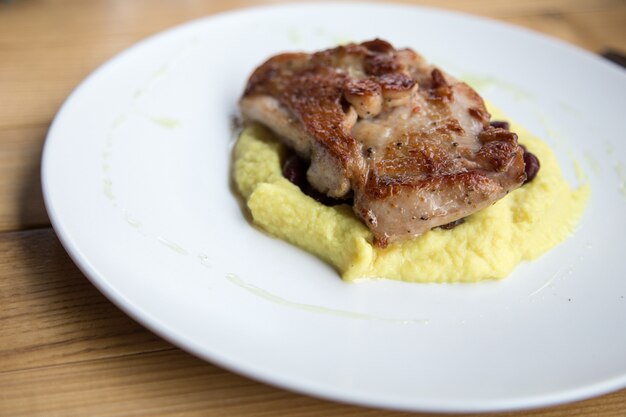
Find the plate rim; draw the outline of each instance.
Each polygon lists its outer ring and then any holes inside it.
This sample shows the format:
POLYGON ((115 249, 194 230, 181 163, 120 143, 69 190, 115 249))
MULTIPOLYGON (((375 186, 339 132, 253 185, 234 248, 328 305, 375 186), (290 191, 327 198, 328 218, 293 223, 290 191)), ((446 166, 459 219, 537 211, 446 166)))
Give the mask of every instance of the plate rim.
POLYGON ((399 3, 323 1, 319 3, 307 2, 261 5, 250 7, 242 7, 192 19, 154 33, 134 43, 115 54, 102 63, 78 84, 66 98, 54 117, 46 135, 41 158, 41 182, 44 202, 51 224, 63 247, 80 270, 103 295, 126 314, 146 328, 181 349, 215 365, 244 376, 285 390, 338 402, 371 407, 407 411, 460 413, 465 412, 486 412, 523 410, 549 406, 586 399, 618 390, 626 387, 626 374, 614 378, 572 389, 537 396, 473 402, 443 403, 439 400, 431 401, 421 399, 417 402, 413 399, 399 402, 396 398, 371 397, 335 387, 329 388, 321 384, 284 375, 269 374, 264 368, 251 363, 245 363, 218 350, 199 345, 175 329, 161 322, 117 290, 92 264, 90 260, 84 255, 52 202, 53 192, 48 173, 51 169, 50 155, 53 139, 57 134, 59 121, 82 90, 117 62, 144 46, 183 28, 195 25, 210 24, 221 19, 235 19, 245 15, 282 10, 302 10, 313 7, 383 8, 387 9, 423 11, 468 19, 516 31, 567 50, 590 62, 626 77, 626 73, 618 65, 604 59, 580 47, 551 36, 492 18, 461 11, 450 10, 427 6, 399 3))

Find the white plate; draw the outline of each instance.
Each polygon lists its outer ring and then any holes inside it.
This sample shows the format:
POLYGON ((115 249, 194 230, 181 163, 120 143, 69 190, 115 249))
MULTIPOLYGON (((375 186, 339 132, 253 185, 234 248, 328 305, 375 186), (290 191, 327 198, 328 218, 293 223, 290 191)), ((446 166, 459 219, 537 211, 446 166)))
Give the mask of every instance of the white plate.
POLYGON ((372 406, 411 410, 482 411, 543 406, 597 395, 626 386, 626 265, 624 261, 625 212, 624 167, 626 144, 622 124, 626 102, 626 76, 618 68, 580 50, 545 37, 488 20, 424 8, 363 4, 325 4, 257 8, 201 19, 154 36, 112 59, 78 87, 57 115, 46 141, 42 173, 46 202, 52 223, 72 258, 99 289, 132 317, 182 348, 232 370, 275 385, 326 398, 372 406), (345 40, 364 40, 379 36, 399 46, 409 46, 478 87, 490 99, 554 146, 569 180, 575 181, 573 159, 586 171, 592 188, 592 198, 576 235, 535 262, 523 264, 506 280, 472 285, 419 285, 388 281, 342 282, 331 268, 309 254, 262 233, 247 222, 229 184, 232 115, 248 74, 265 58, 280 51, 325 48, 345 40))

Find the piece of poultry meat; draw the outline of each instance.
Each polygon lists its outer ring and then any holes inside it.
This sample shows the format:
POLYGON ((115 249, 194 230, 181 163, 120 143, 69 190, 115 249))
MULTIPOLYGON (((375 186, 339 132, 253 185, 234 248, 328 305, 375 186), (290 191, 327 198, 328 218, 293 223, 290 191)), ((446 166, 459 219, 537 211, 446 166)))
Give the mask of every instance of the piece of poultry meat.
POLYGON ((450 223, 488 206, 522 184, 525 179, 523 153, 514 132, 489 126, 490 116, 481 97, 470 87, 430 64, 411 49, 396 49, 386 41, 377 39, 359 44, 351 44, 315 53, 286 53, 272 57, 253 72, 239 104, 244 119, 262 123, 275 132, 282 141, 300 156, 311 161, 306 178, 315 189, 331 197, 340 198, 353 193, 355 212, 373 232, 375 244, 381 247, 395 241, 419 235, 434 227, 450 223))

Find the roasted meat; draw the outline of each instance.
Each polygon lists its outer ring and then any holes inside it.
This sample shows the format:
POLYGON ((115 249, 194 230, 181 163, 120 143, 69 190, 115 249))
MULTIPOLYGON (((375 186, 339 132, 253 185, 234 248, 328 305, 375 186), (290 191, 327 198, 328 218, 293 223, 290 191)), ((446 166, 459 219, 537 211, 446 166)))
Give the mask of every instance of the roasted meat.
POLYGON ((518 145, 516 134, 505 129, 490 126, 490 116, 481 98, 472 88, 429 63, 411 49, 396 49, 385 41, 377 39, 359 44, 351 44, 311 54, 287 53, 272 57, 252 73, 239 104, 245 119, 264 124, 301 157, 311 161, 306 178, 314 188, 330 197, 341 198, 352 194, 355 212, 373 232, 375 244, 383 247, 394 241, 417 236, 434 227, 451 223, 491 204, 522 184, 525 179, 523 149, 518 145))

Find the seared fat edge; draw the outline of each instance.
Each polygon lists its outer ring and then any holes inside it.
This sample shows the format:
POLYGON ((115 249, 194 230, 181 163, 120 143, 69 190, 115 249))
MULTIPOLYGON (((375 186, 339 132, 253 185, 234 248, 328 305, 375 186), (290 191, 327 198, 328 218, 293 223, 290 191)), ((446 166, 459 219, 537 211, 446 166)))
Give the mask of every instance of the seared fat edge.
POLYGON ((523 156, 515 133, 489 126, 490 116, 481 97, 470 87, 426 62, 421 56, 409 49, 396 50, 387 42, 378 39, 360 44, 351 44, 311 54, 291 53, 278 55, 265 62, 252 74, 240 103, 242 114, 246 119, 263 123, 275 132, 287 146, 311 162, 307 177, 312 186, 331 197, 340 198, 354 192, 354 210, 373 232, 375 244, 383 247, 394 241, 417 236, 432 228, 462 218, 491 204, 522 184, 525 178, 523 156))

